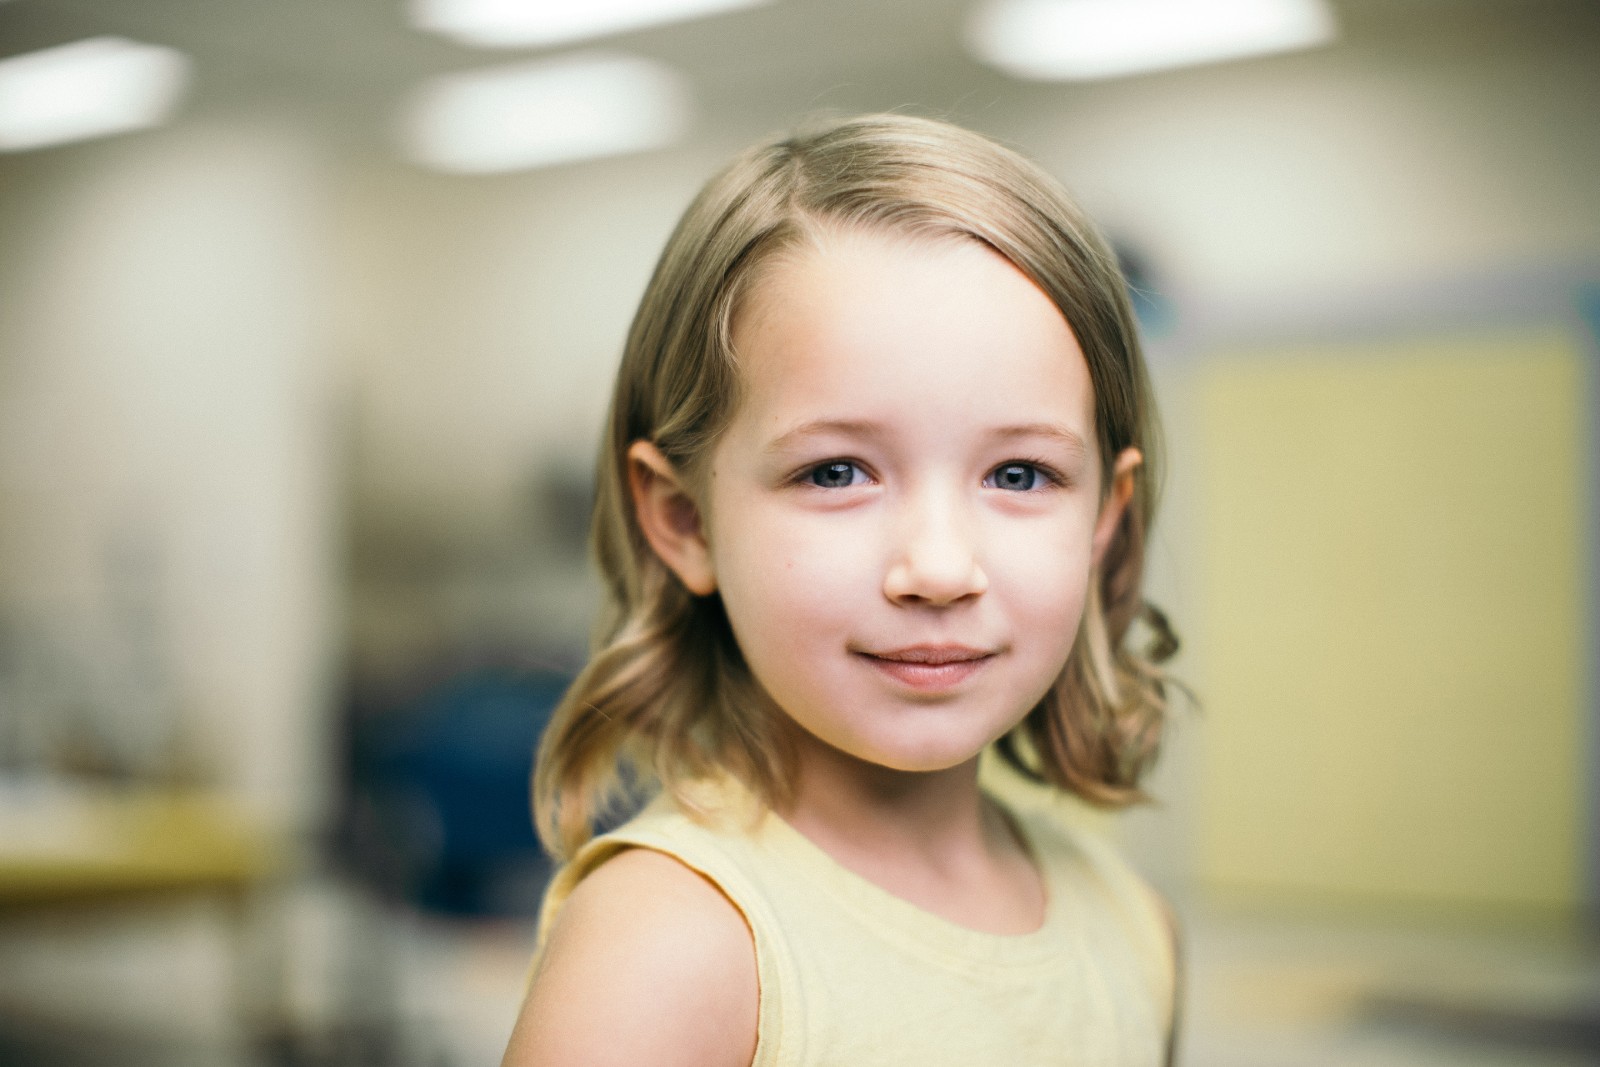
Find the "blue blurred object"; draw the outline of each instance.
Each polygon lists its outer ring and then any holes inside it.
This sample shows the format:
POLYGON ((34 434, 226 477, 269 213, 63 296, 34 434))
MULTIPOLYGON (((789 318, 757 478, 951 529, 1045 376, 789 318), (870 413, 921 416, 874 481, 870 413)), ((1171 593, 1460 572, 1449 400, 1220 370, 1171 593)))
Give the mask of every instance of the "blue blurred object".
POLYGON ((1172 332, 1176 324, 1176 312, 1173 303, 1157 283, 1150 262, 1143 252, 1122 241, 1113 241, 1113 249, 1124 277, 1130 301, 1141 329, 1148 336, 1162 336, 1172 332))
POLYGON ((1587 283, 1578 288, 1576 299, 1580 312, 1595 341, 1600 345, 1600 283, 1587 283))
POLYGON ((349 748, 350 801, 345 834, 354 865, 385 894, 426 910, 461 915, 526 915, 535 909, 551 868, 532 828, 529 786, 535 746, 570 679, 562 674, 489 668, 460 673, 424 693, 414 704, 391 711, 354 717, 349 748))

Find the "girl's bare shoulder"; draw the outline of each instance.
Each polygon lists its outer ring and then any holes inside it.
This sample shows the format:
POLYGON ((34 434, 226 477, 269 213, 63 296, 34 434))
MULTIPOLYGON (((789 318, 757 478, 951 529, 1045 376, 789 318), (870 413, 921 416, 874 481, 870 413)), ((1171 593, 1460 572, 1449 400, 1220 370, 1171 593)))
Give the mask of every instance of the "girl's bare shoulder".
POLYGON ((667 854, 634 847, 606 861, 576 886, 555 922, 505 1056, 502 1067, 543 1067, 547 1065, 670 1064, 749 1067, 756 1047, 758 989, 753 938, 740 912, 714 884, 667 854))

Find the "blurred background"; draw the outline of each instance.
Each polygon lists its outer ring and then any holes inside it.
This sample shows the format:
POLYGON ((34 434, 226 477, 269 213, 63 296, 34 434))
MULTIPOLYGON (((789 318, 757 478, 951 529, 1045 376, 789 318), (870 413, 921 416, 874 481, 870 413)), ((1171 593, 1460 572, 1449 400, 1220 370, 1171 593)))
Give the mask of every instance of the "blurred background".
POLYGON ((1600 8, 1589 0, 700 0, 667 13, 619 0, 0 0, 0 1064, 448 1064, 497 1063, 523 988, 544 864, 527 825, 526 776, 539 727, 583 652, 597 587, 584 550, 594 445, 625 328, 662 242, 700 183, 744 144, 818 113, 895 110, 956 120, 1021 147, 1064 181, 1117 243, 1134 285, 1168 432, 1168 476, 1150 587, 1186 639, 1176 671, 1200 697, 1177 712, 1150 808, 1085 823, 1118 838, 1185 916, 1191 964, 1187 1065, 1600 1063, 1600 706, 1597 702, 1597 333, 1600 329, 1600 8))

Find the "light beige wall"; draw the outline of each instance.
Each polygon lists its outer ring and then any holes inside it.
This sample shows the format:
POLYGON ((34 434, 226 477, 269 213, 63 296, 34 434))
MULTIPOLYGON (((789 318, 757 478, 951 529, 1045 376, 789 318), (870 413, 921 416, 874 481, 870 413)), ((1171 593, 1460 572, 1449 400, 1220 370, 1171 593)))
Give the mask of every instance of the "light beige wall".
MULTIPOLYGON (((184 763, 235 790, 260 815, 282 825, 306 825, 320 809, 326 788, 323 724, 329 711, 339 607, 332 353, 327 342, 326 172, 305 135, 282 123, 241 117, 7 161, 7 178, 28 195, 0 202, 8 236, 0 260, 8 301, 0 327, 0 600, 14 624, 45 645, 111 732, 160 734, 160 720, 172 719, 184 763), (136 605, 119 604, 118 566, 138 570, 136 605), (138 648, 124 617, 129 610, 142 621, 149 647, 138 648)), ((47 686, 46 699, 76 699, 47 686)))
POLYGON ((1005 116, 1004 129, 1065 179, 1103 222, 1148 246, 1184 298, 1210 316, 1295 314, 1338 294, 1535 265, 1593 260, 1600 251, 1600 121, 1591 105, 1600 87, 1591 41, 1486 42, 1456 38, 1442 25, 1436 40, 1398 45, 1363 40, 1333 49, 1100 85, 1005 116))

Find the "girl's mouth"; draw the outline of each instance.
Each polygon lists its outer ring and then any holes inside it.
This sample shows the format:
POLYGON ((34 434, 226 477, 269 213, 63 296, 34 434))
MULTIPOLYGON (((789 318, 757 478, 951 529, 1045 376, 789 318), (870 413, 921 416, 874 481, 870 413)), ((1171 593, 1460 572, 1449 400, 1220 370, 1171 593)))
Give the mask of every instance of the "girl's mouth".
POLYGON ((997 654, 993 651, 957 645, 919 645, 876 652, 858 651, 858 655, 878 671, 903 685, 920 691, 933 692, 954 688, 983 669, 997 654))

